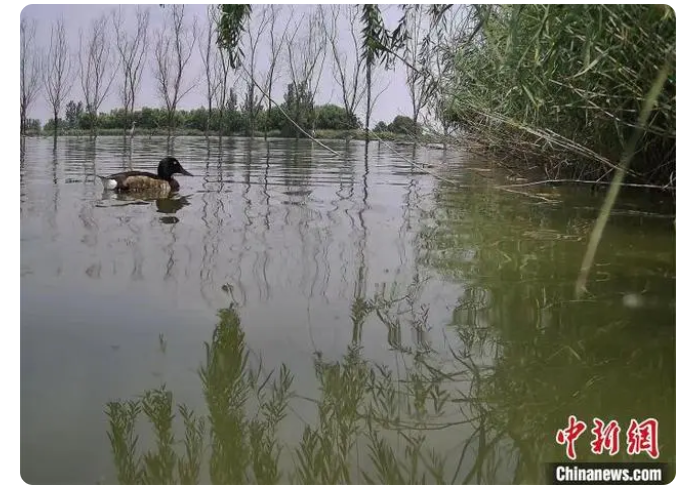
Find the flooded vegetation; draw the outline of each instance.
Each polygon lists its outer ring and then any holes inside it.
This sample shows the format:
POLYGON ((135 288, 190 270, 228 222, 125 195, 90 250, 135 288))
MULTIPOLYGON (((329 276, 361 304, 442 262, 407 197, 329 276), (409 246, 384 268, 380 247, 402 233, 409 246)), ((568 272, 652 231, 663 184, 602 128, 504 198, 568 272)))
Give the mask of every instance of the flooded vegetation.
POLYGON ((505 174, 466 150, 435 150, 405 145, 329 142, 337 157, 307 141, 177 138, 173 153, 194 177, 182 177, 178 196, 154 200, 104 194, 95 174, 105 175, 124 165, 153 170, 166 149, 165 138, 62 138, 26 138, 21 168, 21 475, 28 483, 443 483, 448 484, 545 483, 545 463, 567 460, 565 447, 555 440, 571 414, 588 425, 575 447, 579 461, 652 461, 648 453, 628 454, 625 433, 632 420, 658 419, 658 461, 675 463, 675 244, 673 203, 653 192, 624 188, 611 215, 582 299, 574 297, 575 280, 604 194, 586 187, 532 186, 515 192, 500 190, 505 174), (591 453, 593 418, 621 425, 621 450, 614 456, 591 453), (437 178, 415 166, 441 164, 437 178))

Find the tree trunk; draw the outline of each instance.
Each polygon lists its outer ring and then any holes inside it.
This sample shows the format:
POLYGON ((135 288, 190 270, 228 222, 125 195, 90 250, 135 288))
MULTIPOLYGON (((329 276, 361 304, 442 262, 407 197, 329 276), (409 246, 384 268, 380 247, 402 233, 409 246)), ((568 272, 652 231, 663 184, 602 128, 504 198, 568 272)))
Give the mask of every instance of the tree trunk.
POLYGON ((168 138, 170 138, 173 134, 174 128, 175 116, 174 109, 172 109, 168 111, 168 138))
POLYGON ((249 126, 248 124, 249 129, 249 137, 252 139, 254 136, 255 123, 254 98, 254 89, 251 81, 248 92, 249 126))
POLYGON ((414 143, 417 143, 418 139, 418 129, 417 122, 418 112, 414 111, 412 119, 412 126, 413 130, 412 133, 414 137, 414 143))
POLYGON ((208 140, 211 122, 211 121, 213 114, 212 105, 211 100, 209 100, 208 107, 208 111, 206 124, 206 128, 205 135, 208 140))
POLYGON ((271 99, 268 94, 268 102, 267 113, 266 122, 264 130, 264 137, 266 143, 268 140, 268 132, 270 121, 270 117, 272 104, 271 103, 271 99))
POLYGON ((21 106, 20 127, 21 136, 24 136, 26 133, 26 114, 24 109, 25 108, 21 106))
POLYGON ((97 135, 96 132, 96 128, 97 118, 95 113, 91 112, 90 113, 90 132, 91 138, 95 139, 97 135))
POLYGON ((372 64, 370 60, 367 60, 366 68, 367 72, 366 79, 367 77, 367 100, 366 107, 365 130, 365 143, 369 143, 369 127, 370 123, 371 101, 371 68, 372 64))

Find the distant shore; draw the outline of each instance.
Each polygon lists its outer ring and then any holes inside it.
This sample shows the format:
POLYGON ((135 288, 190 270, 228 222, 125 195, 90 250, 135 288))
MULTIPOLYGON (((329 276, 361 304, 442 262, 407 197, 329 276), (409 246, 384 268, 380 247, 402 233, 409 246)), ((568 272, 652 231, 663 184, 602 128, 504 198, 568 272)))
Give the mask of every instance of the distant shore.
MULTIPOLYGON (((418 136, 389 132, 371 132, 369 136, 370 141, 376 141, 377 138, 384 141, 392 141, 423 144, 428 143, 440 143, 444 140, 435 135, 423 134, 418 136)), ((359 129, 355 130, 315 130, 315 138, 322 140, 337 139, 364 140, 365 136, 364 130, 359 129)), ((135 130, 134 137, 149 137, 168 136, 168 131, 164 128, 135 130)), ((66 129, 58 131, 58 136, 72 136, 77 137, 90 136, 90 130, 82 129, 66 129)), ((206 136, 206 132, 196 129, 175 129, 171 135, 176 136, 206 136)), ((124 136, 124 129, 96 129, 96 136, 124 136)), ((35 137, 54 137, 53 131, 35 131, 27 131, 26 136, 35 137)), ((285 138, 292 139, 295 138, 282 136, 279 130, 272 130, 267 133, 268 138, 285 138)), ((223 137, 250 137, 247 133, 220 134, 223 137)), ((254 138, 264 138, 264 132, 255 131, 254 138)), ((207 136, 216 137, 220 135, 218 131, 210 131, 207 136)), ((125 136, 130 136, 128 131, 125 136)))

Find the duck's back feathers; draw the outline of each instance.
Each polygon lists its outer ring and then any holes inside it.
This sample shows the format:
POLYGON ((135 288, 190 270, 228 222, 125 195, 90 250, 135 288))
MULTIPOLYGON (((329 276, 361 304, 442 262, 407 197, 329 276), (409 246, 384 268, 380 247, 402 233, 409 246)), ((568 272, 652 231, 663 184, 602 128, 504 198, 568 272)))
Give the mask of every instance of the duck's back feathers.
POLYGON ((149 192, 153 191, 162 192, 169 192, 179 190, 179 184, 175 179, 165 180, 153 173, 144 171, 137 171, 133 170, 114 174, 108 177, 99 176, 106 190, 115 190, 121 192, 149 192))

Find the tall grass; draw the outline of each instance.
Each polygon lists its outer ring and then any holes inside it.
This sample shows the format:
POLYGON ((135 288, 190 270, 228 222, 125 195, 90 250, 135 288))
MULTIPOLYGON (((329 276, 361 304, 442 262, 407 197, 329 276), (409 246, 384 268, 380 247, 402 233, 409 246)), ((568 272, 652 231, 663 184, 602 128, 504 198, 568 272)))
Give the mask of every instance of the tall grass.
POLYGON ((450 111, 452 118, 464 125, 492 148, 499 150, 513 161, 535 163, 543 167, 551 179, 565 174, 588 179, 608 178, 620 160, 627 142, 637 128, 641 128, 641 135, 628 174, 648 183, 674 183, 675 153, 675 15, 671 7, 660 5, 509 5, 505 6, 481 6, 473 10, 473 16, 479 18, 478 33, 463 33, 462 43, 449 51, 453 71, 450 86, 454 94, 450 111), (667 61, 670 67, 668 78, 664 81, 656 103, 646 123, 641 125, 638 121, 646 96, 660 70, 667 61))

